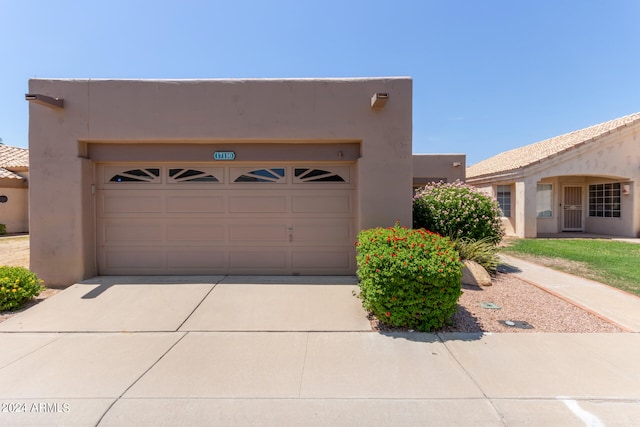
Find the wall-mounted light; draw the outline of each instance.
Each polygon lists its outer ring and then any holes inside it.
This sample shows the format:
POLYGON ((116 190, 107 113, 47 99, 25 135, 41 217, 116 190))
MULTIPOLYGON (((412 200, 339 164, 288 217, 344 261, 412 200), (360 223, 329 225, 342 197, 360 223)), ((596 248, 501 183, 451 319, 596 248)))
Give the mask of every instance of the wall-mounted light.
POLYGON ((389 93, 374 93, 371 99, 371 108, 383 108, 386 103, 389 97, 389 93))
POLYGON ((454 167, 461 167, 462 165, 462 163, 460 162, 453 162, 452 165, 454 167))
POLYGON ((30 102, 34 102, 41 105, 52 108, 59 109, 64 109, 64 100, 61 98, 56 98, 40 94, 25 94, 25 100, 30 102))

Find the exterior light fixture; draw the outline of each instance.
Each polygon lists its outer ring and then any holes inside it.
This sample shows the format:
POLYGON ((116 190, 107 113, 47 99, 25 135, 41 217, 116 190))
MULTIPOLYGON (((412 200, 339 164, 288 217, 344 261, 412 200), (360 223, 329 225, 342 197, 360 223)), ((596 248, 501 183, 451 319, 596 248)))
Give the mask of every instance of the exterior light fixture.
POLYGON ((25 100, 30 102, 34 102, 41 105, 51 108, 58 109, 64 109, 64 100, 61 98, 56 98, 40 94, 25 94, 25 100))
POLYGON ((371 108, 378 109, 384 107, 387 102, 389 95, 388 93, 374 93, 371 99, 371 108))
POLYGON ((462 163, 460 162, 453 162, 452 165, 454 167, 461 167, 462 165, 462 163))

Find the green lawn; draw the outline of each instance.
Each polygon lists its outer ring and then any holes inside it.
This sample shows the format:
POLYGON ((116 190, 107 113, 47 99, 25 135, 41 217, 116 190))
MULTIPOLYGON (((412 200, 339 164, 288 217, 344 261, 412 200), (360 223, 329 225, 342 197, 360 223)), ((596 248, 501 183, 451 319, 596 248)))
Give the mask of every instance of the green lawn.
POLYGON ((640 245, 603 239, 513 239, 501 250, 506 254, 536 261, 553 268, 601 282, 617 288, 640 296, 640 245))

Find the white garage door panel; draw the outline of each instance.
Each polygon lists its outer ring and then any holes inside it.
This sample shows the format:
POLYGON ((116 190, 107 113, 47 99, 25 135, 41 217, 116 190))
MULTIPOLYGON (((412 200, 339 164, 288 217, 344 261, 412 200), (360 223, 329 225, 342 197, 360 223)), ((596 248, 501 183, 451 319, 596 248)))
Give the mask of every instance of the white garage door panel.
POLYGON ((105 194, 103 198, 103 213, 108 214, 153 213, 161 213, 163 210, 163 198, 161 194, 151 196, 147 192, 137 191, 133 190, 131 194, 124 194, 120 193, 114 194, 105 194))
POLYGON ((204 223, 201 221, 185 223, 182 220, 181 222, 171 223, 166 225, 167 235, 167 242, 171 243, 188 242, 224 242, 225 238, 225 226, 221 224, 216 224, 204 223))
POLYGON ((349 194, 337 195, 323 191, 318 194, 302 196, 294 196, 293 201, 293 213, 336 213, 351 214, 351 199, 349 194))
POLYGON ((214 250, 206 247, 201 250, 196 251, 190 250, 168 250, 166 255, 167 261, 167 269, 172 271, 187 270, 192 273, 217 271, 221 272, 225 270, 227 264, 225 251, 220 249, 214 250))
POLYGON ((347 249, 343 250, 331 251, 301 251, 293 253, 293 268, 301 273, 314 274, 321 274, 331 268, 337 268, 346 269, 350 268, 352 253, 347 249))
POLYGON ((136 221, 132 223, 111 223, 104 226, 104 242, 108 243, 141 242, 139 243, 154 242, 159 242, 163 240, 163 232, 164 226, 160 225, 150 225, 136 221))
POLYGON ((210 192, 201 192, 191 195, 187 194, 182 194, 178 195, 169 193, 166 196, 166 213, 184 213, 188 214, 211 213, 224 213, 224 197, 211 194, 202 194, 205 193, 212 193, 210 192))
POLYGON ((235 273, 250 273, 256 271, 283 272, 288 271, 288 266, 287 262, 289 257, 288 251, 284 250, 253 251, 249 250, 236 250, 232 249, 229 251, 230 265, 230 272, 235 273))
POLYGON ((319 220, 300 222, 293 226, 292 239, 294 243, 304 242, 305 243, 323 243, 323 247, 328 243, 333 246, 344 245, 350 246, 354 242, 347 238, 353 235, 352 225, 344 220, 326 219, 324 220, 319 220))
POLYGON ((117 249, 109 249, 105 251, 106 265, 106 269, 114 272, 110 274, 134 274, 138 271, 144 270, 149 271, 156 271, 164 268, 164 253, 160 250, 149 250, 149 248, 142 248, 132 251, 117 249))
POLYGON ((283 224, 232 224, 230 227, 230 243, 239 242, 255 242, 256 244, 260 244, 276 242, 287 242, 287 226, 283 224))
MULTIPOLYGON (((239 196, 231 195, 229 196, 231 213, 250 213, 254 214, 277 213, 286 213, 288 210, 286 195, 276 196, 261 196, 254 194, 247 196, 239 196)), ((255 190, 250 192, 255 193, 255 190)))
POLYGON ((352 274, 355 270, 355 186, 351 181, 351 166, 340 165, 315 167, 294 165, 245 165, 235 164, 215 169, 215 179, 205 175, 214 169, 206 165, 98 165, 97 219, 98 269, 100 274, 352 274))

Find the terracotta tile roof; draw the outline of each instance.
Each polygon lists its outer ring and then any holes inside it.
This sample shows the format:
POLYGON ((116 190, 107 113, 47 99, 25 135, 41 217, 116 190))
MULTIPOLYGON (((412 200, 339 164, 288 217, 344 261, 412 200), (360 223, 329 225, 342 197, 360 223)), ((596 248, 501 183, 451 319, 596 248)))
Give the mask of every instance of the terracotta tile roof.
POLYGON ((23 180, 24 178, 4 168, 0 167, 0 179, 14 179, 23 180))
POLYGON ((29 166, 29 155, 28 149, 17 147, 8 146, 0 144, 0 168, 21 168, 29 166))
POLYGON ((29 158, 27 149, 17 147, 7 146, 0 144, 0 179, 12 179, 23 180, 24 178, 13 172, 12 169, 25 168, 29 168, 29 158))
POLYGON ((466 173, 467 179, 511 171, 530 165, 544 159, 571 149, 572 148, 609 134, 621 128, 640 122, 640 113, 636 113, 609 121, 525 146, 501 153, 495 156, 482 161, 467 168, 466 173))

